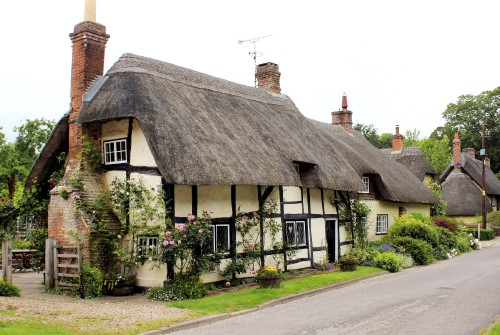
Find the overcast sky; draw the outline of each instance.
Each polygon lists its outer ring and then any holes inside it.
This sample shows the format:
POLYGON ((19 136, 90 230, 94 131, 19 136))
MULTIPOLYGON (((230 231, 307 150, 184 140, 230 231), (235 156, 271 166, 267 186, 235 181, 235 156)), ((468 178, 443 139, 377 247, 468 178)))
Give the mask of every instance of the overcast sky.
MULTIPOLYGON (((444 123, 441 115, 448 103, 453 102, 462 94, 475 94, 500 86, 500 0, 421 0, 417 1, 397 0, 315 0, 305 1, 257 0, 249 1, 187 0, 177 1, 155 0, 97 0, 97 21, 105 25, 110 36, 106 50, 105 73, 123 53, 129 52, 175 64, 249 86, 254 85, 254 62, 249 53, 255 47, 251 42, 237 42, 268 35, 255 45, 263 55, 257 59, 258 63, 270 61, 280 65, 282 93, 289 95, 304 115, 320 121, 331 122, 331 112, 340 108, 343 91, 347 94, 354 122, 374 125, 380 133, 394 131, 394 125, 399 124, 402 132, 416 128, 425 136, 444 123)), ((10 141, 14 140, 13 128, 27 119, 42 118, 59 120, 69 109, 71 57, 72 50, 69 35, 77 23, 83 21, 84 0, 2 0, 0 6, 1 53, 0 112, 2 116, 0 125, 10 141)))

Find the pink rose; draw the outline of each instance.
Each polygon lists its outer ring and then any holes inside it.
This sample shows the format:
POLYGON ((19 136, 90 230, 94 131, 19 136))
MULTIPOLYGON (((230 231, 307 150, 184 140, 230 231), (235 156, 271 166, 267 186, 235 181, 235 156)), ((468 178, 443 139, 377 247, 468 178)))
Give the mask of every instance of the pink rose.
POLYGON ((253 216, 255 217, 259 217, 258 216, 257 212, 253 212, 253 216))
POLYGON ((174 245, 175 243, 172 239, 169 243, 170 245, 174 245))
POLYGON ((178 241, 179 246, 182 242, 181 240, 178 240, 178 241))
POLYGON ((196 218, 195 217, 195 216, 191 214, 187 216, 187 220, 190 221, 196 218))
POLYGON ((193 224, 194 225, 198 225, 198 221, 194 221, 193 224))
POLYGON ((167 246, 169 243, 166 239, 163 243, 163 246, 167 246))
POLYGON ((230 287, 231 285, 231 284, 228 280, 225 284, 226 287, 230 287))
POLYGON ((183 231, 185 229, 183 224, 179 224, 178 227, 179 230, 183 231))
POLYGON ((188 237, 186 236, 188 235, 183 235, 184 238, 188 237))
POLYGON ((206 211, 207 216, 212 216, 213 214, 213 212, 211 211, 206 211))
POLYGON ((204 230, 202 229, 201 228, 198 232, 200 233, 198 234, 202 234, 204 230))
POLYGON ((252 243, 250 243, 249 246, 250 249, 253 249, 255 245, 252 243))
POLYGON ((171 236, 171 232, 169 231, 168 230, 165 234, 166 237, 170 237, 171 236))
POLYGON ((249 218, 245 215, 243 216, 242 217, 243 220, 247 220, 249 218))

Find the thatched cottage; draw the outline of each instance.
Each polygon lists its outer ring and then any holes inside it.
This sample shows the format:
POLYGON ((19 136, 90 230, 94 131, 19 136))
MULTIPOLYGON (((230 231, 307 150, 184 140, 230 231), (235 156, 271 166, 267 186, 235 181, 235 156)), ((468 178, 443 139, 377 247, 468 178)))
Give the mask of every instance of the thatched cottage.
POLYGON ((438 179, 439 176, 437 172, 424 155, 420 147, 405 147, 403 135, 399 134, 399 127, 397 124, 392 140, 392 148, 382 149, 382 151, 389 155, 399 163, 406 167, 409 171, 423 182, 428 183, 438 179))
MULTIPOLYGON (((30 174, 30 180, 36 179, 43 185, 57 165, 56 157, 60 152, 68 150, 65 176, 60 184, 52 190, 49 208, 49 236, 67 244, 73 237, 71 231, 88 236, 86 217, 78 212, 74 195, 63 199, 59 193, 62 185, 73 192, 67 181, 81 168, 82 134, 101 149, 103 172, 97 176, 84 178, 85 187, 78 191, 84 198, 108 188, 114 179, 140 179, 151 189, 163 189, 169 200, 171 221, 177 224, 184 223, 188 214, 199 215, 203 209, 213 211, 214 248, 222 244, 229 251, 228 258, 237 253, 235 223, 238 208, 245 212, 260 211, 267 200, 273 199, 278 205, 274 218, 283 225, 283 234, 279 237, 300 250, 288 264, 288 269, 309 267, 326 258, 334 262, 350 243, 343 228, 339 226, 338 211, 332 199, 361 193, 371 201, 372 217, 368 218, 372 236, 386 233, 390 224, 401 211, 429 213, 430 204, 436 201, 434 195, 409 171, 373 146, 359 133, 352 129, 352 112, 347 109, 347 97, 343 98, 342 109, 332 113, 332 125, 309 119, 302 115, 291 99, 280 91, 278 65, 271 63, 260 64, 256 70, 259 88, 245 86, 164 62, 126 53, 103 75, 104 48, 108 37, 103 26, 91 16, 77 26, 71 36, 73 43, 72 96, 70 113, 60 120, 30 174)), ((147 263, 138 268, 139 285, 150 286, 166 279, 166 266, 153 269, 147 263)), ((141 241, 153 246, 158 246, 158 236, 140 236, 141 241)), ((203 278, 208 281, 221 279, 213 272, 203 278)), ((109 219, 111 230, 121 223, 109 219)), ((267 255, 266 262, 273 262, 267 255)))
MULTIPOLYGON (((461 149, 461 143, 458 132, 454 135, 453 146, 453 157, 449 166, 440 176, 443 198, 447 203, 447 215, 454 217, 468 224, 473 224, 477 223, 477 216, 480 216, 482 212, 482 174, 483 162, 479 160, 475 159, 475 150, 471 148, 461 149)), ((489 167, 488 160, 485 161, 485 173, 486 211, 489 212, 498 210, 498 203, 500 199, 500 181, 489 167)))

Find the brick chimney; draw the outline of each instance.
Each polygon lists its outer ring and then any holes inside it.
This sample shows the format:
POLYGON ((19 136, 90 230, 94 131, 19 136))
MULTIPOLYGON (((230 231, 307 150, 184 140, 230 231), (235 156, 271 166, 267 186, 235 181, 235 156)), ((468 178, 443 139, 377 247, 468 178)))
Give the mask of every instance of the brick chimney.
POLYGON ((475 158, 475 149, 473 148, 466 148, 462 150, 462 154, 463 153, 473 158, 475 158))
POLYGON ((453 142, 452 140, 453 148, 453 159, 454 171, 459 172, 461 172, 461 141, 459 137, 459 133, 455 131, 453 142))
POLYGON ((272 93, 281 94, 280 82, 280 78, 281 74, 279 71, 279 66, 274 63, 268 62, 261 64, 257 65, 256 70, 256 74, 255 74, 258 85, 259 88, 263 88, 267 90, 272 93))
POLYGON ((345 92, 344 91, 342 98, 342 107, 339 111, 335 111, 331 113, 332 115, 332 124, 335 125, 339 125, 343 127, 347 132, 351 132, 353 130, 352 125, 352 112, 347 109, 348 108, 347 97, 345 92))
POLYGON ((73 32, 69 35, 73 45, 71 85, 71 102, 69 116, 69 148, 68 157, 69 161, 73 161, 81 150, 81 141, 82 129, 81 124, 77 123, 78 116, 82 105, 82 98, 87 89, 97 76, 103 75, 104 69, 104 62, 105 48, 109 35, 106 34, 106 27, 96 22, 95 0, 85 0, 85 21, 76 25, 73 32))
POLYGON ((399 125, 396 125, 395 128, 395 133, 392 138, 392 151, 394 151, 401 152, 403 148, 404 144, 404 137, 399 132, 399 125))

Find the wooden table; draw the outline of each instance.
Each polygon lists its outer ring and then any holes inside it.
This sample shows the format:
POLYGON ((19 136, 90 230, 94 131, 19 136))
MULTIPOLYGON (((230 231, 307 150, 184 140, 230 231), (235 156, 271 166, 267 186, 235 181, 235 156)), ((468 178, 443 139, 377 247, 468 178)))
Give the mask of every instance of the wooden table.
POLYGON ((16 270, 31 269, 32 265, 31 266, 30 261, 31 255, 37 250, 31 249, 19 249, 15 250, 12 250, 12 253, 13 261, 17 261, 18 265, 14 268, 12 272, 16 270))

